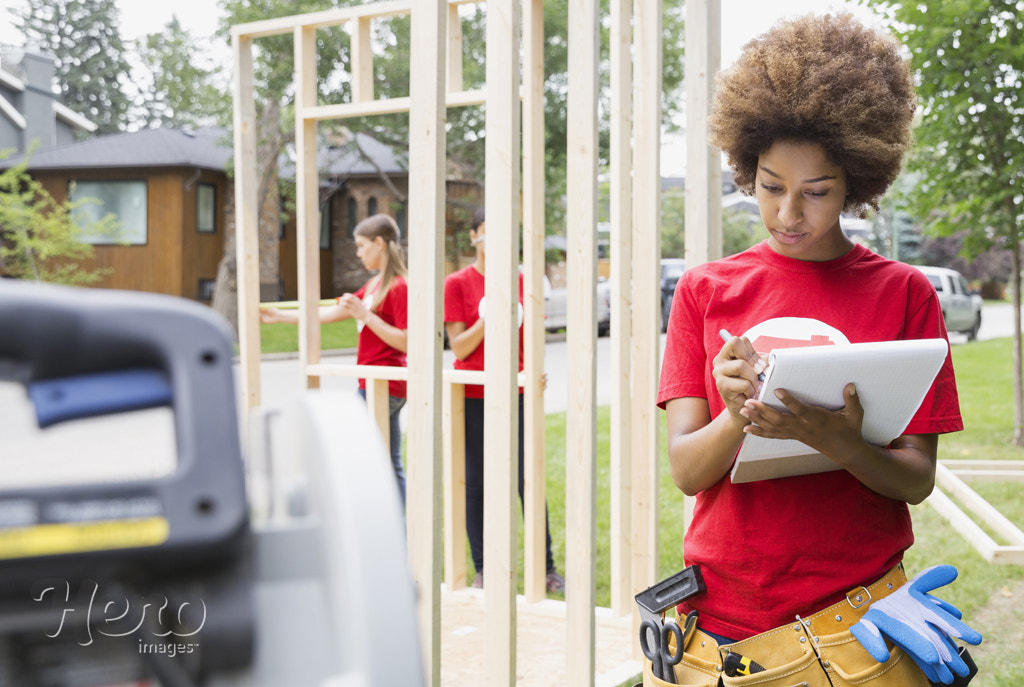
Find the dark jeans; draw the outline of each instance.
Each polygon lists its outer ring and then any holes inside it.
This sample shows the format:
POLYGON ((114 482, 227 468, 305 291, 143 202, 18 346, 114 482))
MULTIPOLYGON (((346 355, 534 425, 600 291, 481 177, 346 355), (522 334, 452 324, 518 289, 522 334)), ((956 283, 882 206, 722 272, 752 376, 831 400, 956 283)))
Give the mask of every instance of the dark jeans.
MULTIPOLYGON (((465 473, 466 495, 466 526, 474 567, 478 573, 484 570, 483 550, 484 494, 484 400, 479 398, 465 398, 465 473)), ((522 512, 523 506, 524 482, 524 407, 522 394, 519 394, 519 415, 518 488, 522 512)), ((553 571, 555 567, 551 547, 551 539, 546 504, 545 506, 546 550, 546 571, 553 571)))
MULTIPOLYGON (((406 403, 406 399, 401 397, 389 396, 389 436, 391 460, 401 499, 404 510, 406 502, 406 482, 402 458, 402 439, 399 420, 399 412, 406 403)), ((361 387, 358 392, 365 402, 366 396, 366 390, 361 387)))

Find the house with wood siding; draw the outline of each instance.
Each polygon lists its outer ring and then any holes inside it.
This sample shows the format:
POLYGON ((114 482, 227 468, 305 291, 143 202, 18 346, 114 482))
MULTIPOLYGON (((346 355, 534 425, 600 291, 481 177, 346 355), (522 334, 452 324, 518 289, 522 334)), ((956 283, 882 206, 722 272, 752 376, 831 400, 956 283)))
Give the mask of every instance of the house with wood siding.
MULTIPOLYGON (((108 274, 95 287, 157 292, 207 302, 211 300, 220 262, 226 251, 233 251, 234 213, 233 182, 225 170, 232 155, 230 134, 212 126, 192 131, 163 128, 97 137, 37 152, 29 156, 27 169, 57 201, 85 201, 76 211, 81 227, 112 212, 118 221, 118 231, 109 235, 82 235, 94 248, 95 258, 87 267, 107 268, 108 274)), ((380 211, 396 216, 407 246, 409 223, 405 210, 409 176, 402 154, 368 136, 354 133, 347 139, 321 148, 320 290, 324 298, 356 290, 370 277, 358 259, 352 231, 359 221, 380 211)), ((278 247, 278 297, 289 301, 297 297, 296 231, 294 215, 284 201, 278 247)), ((451 236, 465 224, 483 196, 479 182, 450 180, 446 231, 451 236)), ((20 156, 0 161, 0 168, 10 167, 24 159, 20 156)), ((290 175, 286 160, 280 167, 283 179, 290 175)))
MULTIPOLYGON (((154 129, 99 137, 35 152, 28 157, 27 172, 41 183, 55 201, 81 203, 74 212, 81 228, 111 213, 117 218, 117 231, 106 235, 83 232, 82 240, 94 245, 95 257, 89 266, 107 269, 109 274, 94 286, 162 293, 203 301, 211 298, 219 261, 223 255, 230 187, 225 169, 232 152, 224 131, 215 127, 193 131, 154 129)), ((21 157, 0 161, 0 166, 8 167, 21 161, 21 157)))
POLYGON ((72 143, 79 138, 93 133, 97 128, 95 124, 59 102, 52 90, 55 58, 27 49, 7 51, 0 55, 0 150, 11 150, 15 153, 24 153, 34 146, 43 149, 72 143))

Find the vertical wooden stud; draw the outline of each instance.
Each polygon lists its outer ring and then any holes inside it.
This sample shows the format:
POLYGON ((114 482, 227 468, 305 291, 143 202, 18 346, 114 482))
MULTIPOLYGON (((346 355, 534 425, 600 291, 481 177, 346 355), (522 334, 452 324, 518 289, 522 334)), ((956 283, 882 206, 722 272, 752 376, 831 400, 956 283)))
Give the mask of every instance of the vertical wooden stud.
MULTIPOLYGON (((259 295, 258 188, 256 150, 256 116, 254 95, 252 42, 250 38, 233 34, 232 41, 235 68, 232 81, 234 130, 236 227, 236 254, 238 281, 238 316, 241 370, 242 422, 247 422, 250 412, 260 405, 260 364, 261 354, 260 327, 258 313, 259 295)), ((249 436, 244 427, 242 436, 249 436)))
POLYGON ((466 573, 465 538, 466 517, 465 506, 465 412, 464 385, 445 382, 443 386, 443 477, 444 495, 444 572, 446 589, 453 590, 464 588, 467 584, 466 573))
POLYGON ((365 382, 366 400, 369 412, 380 432, 386 449, 390 453, 390 423, 389 400, 389 382, 385 379, 368 379, 365 382))
POLYGON ((373 65, 373 55, 371 45, 371 17, 363 16, 353 20, 350 49, 351 61, 351 82, 352 102, 368 102, 374 100, 373 65))
MULTIPOLYGON (((658 437, 657 409, 655 405, 659 364, 659 315, 660 205, 661 49, 662 0, 635 0, 634 5, 634 148, 633 241, 632 406, 633 449, 632 453, 633 551, 632 583, 635 593, 657 581, 658 437)), ((634 619, 638 628, 638 617, 634 611, 634 619)))
POLYGON ((596 599, 596 374, 597 182, 598 143, 597 111, 598 69, 598 0, 569 0, 568 115, 567 188, 568 294, 567 348, 572 352, 569 361, 566 445, 566 538, 567 578, 572 581, 567 588, 567 684, 580 687, 593 685, 595 676, 595 634, 594 611, 596 599))
POLYGON ((545 207, 544 202, 545 140, 544 125, 543 0, 525 0, 523 23, 524 29, 523 140, 523 193, 525 330, 524 371, 526 378, 524 405, 524 440, 526 444, 524 459, 524 589, 526 600, 533 603, 546 598, 546 545, 545 432, 543 388, 545 334, 543 281, 544 271, 545 207))
POLYGON ((611 609, 617 617, 632 612, 634 592, 631 584, 631 435, 630 334, 632 315, 631 289, 632 271, 632 53, 632 5, 631 0, 611 0, 610 75, 611 87, 610 138, 611 312, 611 348, 610 471, 611 475, 610 522, 611 609))
MULTIPOLYGON (((304 108, 315 106, 317 101, 315 28, 300 26, 294 29, 296 101, 295 144, 298 155, 296 170, 296 210, 299 318, 298 340, 300 365, 304 371, 308 365, 320 362, 321 334, 318 310, 320 297, 319 258, 320 213, 319 208, 319 178, 317 162, 317 123, 315 119, 307 119, 302 114, 304 108)), ((319 388, 319 376, 306 375, 308 388, 319 388)))
POLYGON ((415 171, 409 179, 409 243, 408 416, 409 476, 407 494, 407 523, 410 561, 419 594, 418 618, 428 685, 440 686, 441 625, 440 620, 442 462, 436 458, 442 455, 441 424, 442 388, 442 292, 445 221, 444 203, 445 185, 446 58, 448 7, 446 0, 420 1, 413 3, 411 45, 410 169, 415 171))
POLYGON ((516 551, 518 459, 518 279, 520 172, 520 0, 500 0, 488 3, 486 65, 487 96, 486 151, 487 256, 486 273, 487 315, 485 319, 485 350, 484 449, 486 458, 484 538, 485 611, 488 617, 508 620, 485 625, 484 663, 488 668, 482 679, 483 685, 514 685, 516 678, 516 618, 517 560, 516 551))
POLYGON ((458 5, 450 5, 448 9, 447 63, 448 67, 447 86, 447 92, 460 92, 464 89, 463 70, 463 30, 458 5))
POLYGON ((685 200, 685 253, 687 268, 691 269, 702 263, 720 258, 722 254, 722 215, 721 211, 722 179, 720 152, 709 145, 707 127, 715 76, 720 66, 721 21, 720 0, 689 1, 686 8, 686 58, 685 62, 686 98, 686 154, 687 158, 685 200))

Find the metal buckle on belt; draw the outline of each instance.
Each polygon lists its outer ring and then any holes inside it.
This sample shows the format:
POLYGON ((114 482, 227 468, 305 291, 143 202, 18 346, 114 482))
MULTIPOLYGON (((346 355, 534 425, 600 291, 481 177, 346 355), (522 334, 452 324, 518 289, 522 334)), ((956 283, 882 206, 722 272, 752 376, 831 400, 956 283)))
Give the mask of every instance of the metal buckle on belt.
POLYGON ((866 604, 869 604, 872 600, 872 596, 867 587, 862 587, 860 591, 856 590, 849 592, 846 596, 848 602, 853 609, 858 609, 866 604), (858 594, 852 598, 851 597, 854 593, 858 594))

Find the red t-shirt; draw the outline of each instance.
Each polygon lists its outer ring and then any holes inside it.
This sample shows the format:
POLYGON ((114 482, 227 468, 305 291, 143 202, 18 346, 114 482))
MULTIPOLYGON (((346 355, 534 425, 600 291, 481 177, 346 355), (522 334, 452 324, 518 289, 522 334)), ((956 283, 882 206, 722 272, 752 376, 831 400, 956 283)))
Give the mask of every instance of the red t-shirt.
MULTIPOLYGON (((848 590, 875 581, 897 563, 914 540, 908 504, 873 493, 845 470, 733 485, 727 473, 717 484, 697 495, 694 516, 684 540, 686 562, 700 564, 708 593, 691 599, 690 607, 700 610, 702 628, 735 639, 742 639, 792 621, 796 615, 806 616, 842 599, 848 590)), ((915 268, 880 257, 860 245, 834 261, 814 262, 796 260, 774 253, 766 242, 740 254, 688 270, 677 285, 669 322, 658 397, 659 407, 678 397, 707 398, 712 418, 726 408, 712 376, 713 359, 723 346, 719 330, 747 336, 760 353, 784 347, 942 337, 947 336, 937 296, 927 279, 915 268)), ((905 434, 945 433, 962 429, 951 356, 947 359, 905 434)))
MULTIPOLYGON (((357 322, 358 337, 357 364, 393 367, 406 367, 406 354, 391 347, 375 334, 370 327, 357 322)), ((395 275, 383 300, 374 311, 383 321, 400 329, 407 329, 407 283, 402 277, 395 275)), ((366 308, 371 309, 373 301, 380 289, 380 281, 378 281, 372 293, 367 295, 365 285, 354 294, 358 298, 362 299, 366 308)), ((389 395, 402 398, 406 398, 406 381, 392 380, 389 383, 389 395)), ((365 379, 358 379, 359 388, 365 389, 365 379)))
MULTIPOLYGON (((445 280, 444 297, 444 322, 463 322, 468 330, 480 317, 480 307, 485 295, 485 277, 474 266, 470 265, 449 275, 445 280)), ((465 360, 455 360, 454 365, 455 369, 484 370, 484 340, 465 360)), ((483 398, 484 387, 480 385, 465 385, 465 394, 466 398, 483 398)), ((519 371, 523 371, 523 334, 522 317, 520 317, 519 336, 519 371)), ((521 314, 523 307, 523 275, 519 273, 519 306, 521 314)))

